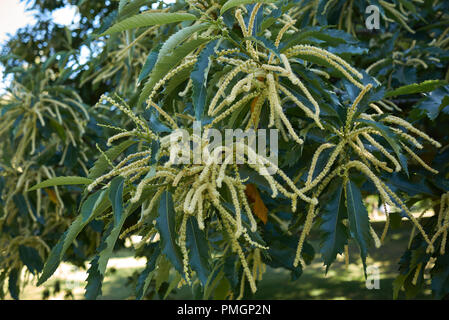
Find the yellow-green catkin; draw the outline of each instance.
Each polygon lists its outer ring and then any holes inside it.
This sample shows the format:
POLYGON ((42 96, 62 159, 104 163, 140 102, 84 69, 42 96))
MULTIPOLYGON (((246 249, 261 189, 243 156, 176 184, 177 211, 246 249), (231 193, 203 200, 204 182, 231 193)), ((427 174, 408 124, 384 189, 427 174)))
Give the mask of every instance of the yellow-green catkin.
POLYGON ((305 224, 299 240, 293 265, 295 266, 293 267, 297 267, 300 261, 304 242, 312 227, 313 221, 315 214, 315 205, 311 204, 310 203, 308 212, 306 218, 305 224))

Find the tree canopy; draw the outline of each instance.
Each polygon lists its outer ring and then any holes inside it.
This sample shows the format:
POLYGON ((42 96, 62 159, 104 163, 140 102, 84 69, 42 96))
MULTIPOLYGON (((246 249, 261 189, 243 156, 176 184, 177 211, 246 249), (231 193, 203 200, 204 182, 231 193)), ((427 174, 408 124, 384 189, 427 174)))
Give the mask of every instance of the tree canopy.
POLYGON ((37 24, 19 30, 3 47, 0 62, 13 80, 0 100, 0 296, 18 299, 25 272, 37 286, 49 280, 63 260, 83 267, 89 262, 85 293, 87 300, 99 297, 110 256, 132 236, 140 236, 133 248, 136 257, 146 257, 146 267, 135 280, 135 298, 151 297, 156 291, 163 298, 182 285, 192 287, 198 299, 242 299, 256 292, 267 266, 289 270, 294 281, 312 261, 322 261, 328 271, 339 255, 347 257, 350 242, 358 246, 364 272, 369 248, 381 249, 391 227, 407 220, 410 225, 410 242, 400 259, 392 297, 412 298, 429 287, 435 299, 449 298, 449 256, 447 238, 449 223, 449 63, 449 1, 412 0, 364 1, 344 0, 316 1, 298 0, 196 0, 168 2, 147 0, 87 1, 83 0, 28 0, 29 7, 36 11, 37 24), (67 5, 76 5, 80 19, 77 25, 60 26, 48 18, 48 13, 67 5), (374 196, 387 217, 382 234, 375 233, 368 212, 367 196, 374 196), (258 145, 273 138, 259 135, 269 129, 276 131, 276 158, 261 155, 250 143, 252 133, 258 135, 258 145), (224 134, 229 128, 248 137, 211 148, 210 133, 224 134), (179 162, 179 154, 200 155, 199 161, 179 162), (378 14, 379 26, 368 30, 368 15, 378 14), (317 247, 309 242, 312 232, 321 238, 317 247), (177 140, 180 131, 189 135, 180 145, 177 140), (429 218, 421 218, 416 211, 433 213, 429 218), (429 273, 431 286, 424 279, 429 273))

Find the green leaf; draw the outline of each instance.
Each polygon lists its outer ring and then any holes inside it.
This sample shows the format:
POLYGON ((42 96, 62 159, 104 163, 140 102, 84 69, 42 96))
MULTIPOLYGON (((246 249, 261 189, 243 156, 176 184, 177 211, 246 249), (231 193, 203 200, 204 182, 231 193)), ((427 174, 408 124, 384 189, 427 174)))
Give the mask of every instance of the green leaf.
POLYGON ((449 114, 449 86, 446 86, 435 90, 428 94, 427 98, 423 99, 416 107, 418 109, 425 110, 429 119, 431 120, 435 120, 441 112, 446 113, 444 114, 449 114))
POLYGON ((223 277, 218 284, 217 284, 213 293, 213 299, 216 300, 226 300, 230 293, 231 287, 229 280, 225 277, 223 277))
POLYGON ((291 271, 291 275, 292 279, 297 279, 303 274, 302 266, 300 263, 296 268, 294 265, 295 249, 289 245, 277 239, 273 241, 270 241, 268 253, 270 258, 264 262, 273 268, 283 268, 291 271))
POLYGON ((139 14, 139 8, 143 6, 148 4, 148 0, 133 0, 131 1, 124 1, 127 2, 121 9, 121 11, 119 7, 118 16, 118 20, 121 21, 129 17, 139 14))
POLYGON ((54 186, 65 185, 89 184, 93 182, 93 180, 88 178, 76 176, 67 176, 65 177, 57 177, 49 179, 37 184, 28 190, 29 191, 33 191, 42 188, 54 186))
POLYGON ((120 176, 113 178, 109 190, 109 200, 112 206, 114 217, 114 221, 113 228, 110 233, 105 240, 105 248, 99 253, 98 266, 98 271, 104 276, 107 266, 108 261, 112 254, 114 247, 127 216, 126 214, 123 214, 123 196, 124 178, 120 176))
POLYGON ((99 257, 97 254, 90 263, 89 269, 87 270, 88 276, 86 280, 87 283, 85 289, 85 298, 88 300, 94 300, 102 294, 102 285, 104 277, 98 270, 98 263, 99 257))
POLYGON ((205 102, 206 104, 206 97, 207 89, 206 85, 209 71, 211 64, 210 58, 214 53, 217 46, 219 42, 217 40, 208 44, 205 48, 200 54, 192 72, 191 73, 190 77, 192 81, 192 100, 195 112, 195 116, 198 121, 201 121, 203 117, 205 102))
POLYGON ((139 106, 144 103, 147 97, 149 96, 157 82, 161 79, 174 67, 191 52, 196 49, 201 45, 209 41, 207 38, 193 40, 181 45, 180 44, 197 32, 207 29, 211 25, 208 23, 202 23, 204 24, 194 25, 189 27, 183 28, 168 38, 168 40, 164 43, 159 52, 157 61, 140 95, 138 103, 139 106))
POLYGON ((449 83, 443 80, 427 80, 419 84, 412 84, 400 87, 392 91, 390 91, 385 94, 385 98, 402 95, 429 92, 434 90, 440 87, 448 84, 449 83))
POLYGON ((298 44, 309 43, 309 39, 316 39, 324 41, 330 45, 335 46, 342 44, 349 43, 357 43, 357 41, 350 35, 343 31, 331 29, 327 30, 321 27, 312 27, 310 28, 304 28, 293 37, 282 47, 280 51, 283 52, 292 47, 298 44))
POLYGON ((391 188, 394 193, 401 191, 406 193, 408 197, 413 197, 419 194, 426 194, 432 197, 432 191, 423 177, 418 175, 415 175, 409 178, 403 174, 397 172, 393 172, 388 176, 387 185, 391 188))
POLYGON ((277 1, 275 0, 228 0, 222 7, 220 11, 220 13, 221 15, 231 8, 236 7, 241 5, 245 5, 255 3, 274 3, 277 1))
POLYGON ((345 54, 352 55, 356 55, 365 54, 369 52, 368 48, 357 46, 359 45, 340 44, 337 46, 328 48, 329 52, 333 53, 337 55, 341 55, 345 54))
POLYGON ((21 260, 27 267, 30 272, 34 275, 36 273, 40 273, 42 270, 43 266, 43 262, 38 252, 35 248, 22 245, 20 245, 19 248, 19 256, 21 260))
POLYGON ((415 14, 417 13, 416 7, 414 5, 411 1, 405 0, 399 0, 400 3, 406 8, 415 14))
POLYGON ((209 249, 207 240, 205 235, 203 231, 198 228, 197 222, 194 217, 190 217, 187 222, 186 237, 186 245, 189 250, 189 254, 190 264, 193 270, 197 273, 198 277, 205 288, 210 273, 210 269, 209 264, 207 259, 209 256, 209 249))
POLYGON ((393 282, 393 298, 395 301, 398 297, 401 290, 408 275, 406 274, 401 274, 397 276, 397 277, 393 282))
POLYGON ((344 247, 347 243, 347 235, 346 228, 342 222, 342 219, 347 215, 346 211, 342 180, 338 178, 330 187, 332 193, 328 200, 321 211, 321 218, 323 219, 323 223, 321 224, 320 229, 325 235, 322 239, 320 252, 327 272, 330 266, 335 259, 337 255, 344 252, 344 247))
POLYGON ((139 14, 129 18, 125 19, 114 25, 99 36, 109 35, 114 33, 136 28, 151 26, 155 25, 159 25, 190 20, 196 20, 196 17, 194 15, 187 13, 171 13, 153 12, 145 13, 139 14))
POLYGON ((159 204, 158 213, 158 217, 156 220, 156 226, 160 234, 162 250, 164 254, 169 260, 180 274, 184 274, 182 259, 182 256, 179 248, 176 243, 176 238, 177 234, 175 228, 175 213, 173 205, 173 201, 171 193, 168 191, 164 191, 161 196, 159 204))
POLYGON ((100 190, 89 196, 82 206, 80 215, 76 219, 70 226, 68 230, 63 234, 55 247, 53 247, 45 264, 41 275, 39 278, 37 285, 39 286, 51 277, 56 270, 64 255, 68 248, 85 226, 97 216, 107 209, 105 202, 107 203, 107 199, 104 199, 108 192, 108 189, 104 190, 100 190))
POLYGON ((349 224, 349 228, 351 236, 355 239, 359 246, 363 265, 366 273, 366 265, 367 247, 371 240, 369 228, 370 227, 368 214, 362 200, 362 196, 359 189, 352 181, 348 181, 346 185, 347 201, 347 208, 349 224))
POLYGON ((171 280, 166 292, 164 295, 163 299, 165 300, 174 289, 178 286, 180 281, 181 281, 182 277, 179 273, 176 273, 172 280, 171 280))
POLYGON ((158 261, 158 267, 156 271, 155 272, 155 282, 154 291, 159 292, 163 284, 167 282, 170 276, 170 270, 172 265, 168 259, 165 255, 161 255, 158 261))
MULTIPOLYGON (((109 166, 109 164, 105 156, 101 155, 98 159, 94 164, 94 165, 89 171, 88 178, 95 179, 99 177, 106 171, 109 166)), ((105 152, 105 154, 109 160, 113 161, 128 148, 132 145, 136 143, 136 141, 131 140, 127 140, 111 148, 105 152)))
MULTIPOLYGON (((100 272, 99 268, 99 264, 100 256, 98 253, 90 262, 90 266, 87 272, 88 276, 86 280, 87 283, 85 289, 85 298, 89 300, 95 300, 98 296, 102 294, 102 285, 104 278, 104 274, 100 272)), ((109 223, 105 231, 103 232, 100 243, 96 251, 99 253, 104 249, 106 245, 105 241, 110 235, 113 228, 113 224, 109 223)))
POLYGON ((147 261, 147 264, 145 268, 139 276, 137 285, 136 290, 136 299, 142 299, 145 295, 149 285, 153 277, 153 272, 155 269, 157 260, 160 254, 160 246, 156 245, 155 250, 151 256, 147 261))
POLYGON ((19 300, 19 294, 20 290, 19 286, 20 280, 20 269, 16 268, 11 270, 9 274, 8 289, 12 298, 16 300, 19 300))
POLYGON ((120 14, 123 8, 129 1, 130 0, 120 0, 119 3, 118 11, 120 14))
POLYGON ((158 56, 158 54, 159 50, 157 49, 153 50, 152 50, 148 56, 146 61, 139 75, 138 82, 139 83, 147 77, 150 73, 156 63, 158 56))
MULTIPOLYGON (((211 295, 221 280, 225 275, 223 268, 216 268, 210 275, 209 279, 208 280, 207 286, 204 291, 203 296, 203 300, 208 300, 211 295)), ((218 266, 221 267, 221 266, 222 265, 218 266)))
POLYGON ((431 286, 435 299, 443 299, 449 292, 449 253, 446 251, 445 255, 439 255, 436 260, 434 268, 431 271, 431 277, 432 279, 431 286))
POLYGON ((114 224, 115 226, 119 224, 119 223, 122 219, 123 209, 123 190, 125 178, 121 176, 116 176, 111 182, 110 186, 109 199, 111 202, 112 207, 114 215, 114 224))

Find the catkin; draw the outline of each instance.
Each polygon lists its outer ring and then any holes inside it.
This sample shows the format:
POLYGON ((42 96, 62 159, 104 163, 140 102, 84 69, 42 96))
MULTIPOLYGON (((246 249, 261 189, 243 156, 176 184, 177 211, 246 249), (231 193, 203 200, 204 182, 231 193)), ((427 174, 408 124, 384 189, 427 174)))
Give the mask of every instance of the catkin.
POLYGON ((425 133, 419 130, 405 120, 402 119, 395 116, 390 115, 382 119, 383 122, 396 124, 403 127, 426 140, 438 148, 440 148, 441 144, 437 141, 433 139, 425 133))
POLYGON ((305 239, 309 233, 312 227, 313 220, 315 215, 315 207, 314 203, 309 205, 309 210, 307 214, 305 224, 299 240, 293 265, 295 267, 297 267, 300 261, 303 246, 305 239))

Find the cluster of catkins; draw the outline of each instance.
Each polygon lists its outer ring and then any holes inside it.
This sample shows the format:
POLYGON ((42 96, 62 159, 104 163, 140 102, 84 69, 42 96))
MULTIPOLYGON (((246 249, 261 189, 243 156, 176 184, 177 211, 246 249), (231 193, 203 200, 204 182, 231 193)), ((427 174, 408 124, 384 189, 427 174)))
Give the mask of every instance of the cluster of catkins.
MULTIPOLYGON (((232 67, 218 82, 218 88, 208 105, 207 112, 212 120, 205 128, 206 132, 227 117, 250 103, 251 107, 243 123, 247 129, 259 127, 259 117, 263 108, 267 107, 269 116, 268 127, 276 127, 286 140, 291 140, 298 144, 304 143, 285 114, 282 105, 285 101, 292 101, 320 130, 332 130, 336 142, 323 143, 314 153, 304 185, 298 188, 298 183, 266 158, 259 155, 247 145, 239 141, 210 150, 208 139, 192 134, 182 147, 174 146, 171 134, 161 138, 150 130, 146 123, 132 112, 129 107, 106 96, 101 97, 101 101, 106 100, 127 114, 134 121, 135 129, 130 131, 122 130, 108 140, 109 144, 121 138, 136 137, 145 141, 158 141, 160 146, 155 165, 148 165, 153 153, 149 149, 129 155, 117 164, 110 163, 113 169, 93 182, 88 188, 90 190, 118 175, 125 176, 127 183, 135 187, 130 202, 140 201, 144 188, 154 187, 156 191, 143 205, 141 219, 132 229, 137 229, 157 204, 160 197, 167 188, 174 187, 173 201, 177 216, 181 215, 178 240, 183 256, 185 278, 190 282, 190 272, 186 242, 186 224, 189 217, 194 216, 200 229, 205 229, 211 215, 216 213, 219 217, 220 228, 230 236, 232 251, 237 253, 252 291, 256 290, 255 273, 251 272, 241 242, 251 245, 259 252, 268 248, 253 240, 248 233, 257 231, 257 224, 245 193, 245 180, 241 179, 236 161, 246 165, 264 178, 270 187, 274 198, 281 194, 291 200, 292 211, 296 212, 298 198, 307 203, 308 208, 304 227, 299 239, 294 265, 302 263, 301 254, 304 242, 311 229, 319 208, 318 199, 320 195, 333 178, 340 176, 347 182, 350 169, 354 169, 365 175, 375 186, 383 203, 400 209, 406 213, 423 236, 432 252, 436 237, 442 234, 446 240, 449 206, 441 206, 440 231, 431 239, 404 203, 378 176, 381 171, 390 172, 403 170, 400 159, 388 151, 388 145, 383 145, 380 138, 385 134, 379 128, 367 122, 379 122, 400 137, 400 146, 410 157, 432 173, 438 173, 413 152, 412 148, 422 148, 416 137, 423 139, 440 148, 440 144, 404 120, 393 115, 385 115, 383 109, 390 111, 398 108, 393 102, 385 100, 369 104, 374 113, 357 113, 357 107, 373 86, 361 84, 362 75, 340 57, 324 49, 309 45, 296 45, 277 55, 257 45, 251 40, 245 40, 246 56, 242 55, 242 47, 216 51, 212 63, 225 63, 232 67), (330 124, 326 129, 321 121, 319 104, 293 70, 291 64, 297 63, 297 55, 321 60, 336 70, 361 91, 348 108, 346 121, 340 129, 330 124), (199 150, 202 156, 200 162, 179 164, 173 154, 184 153, 186 148, 190 155, 199 150), (280 78, 285 78, 299 89, 314 110, 309 108, 281 83, 280 78), (315 172, 317 161, 326 149, 332 149, 324 167, 319 174, 315 172), (232 209, 224 205, 223 188, 231 195, 232 209), (366 148, 367 144, 378 151, 385 158, 379 158, 366 148), (246 215, 249 225, 245 225, 242 215, 246 215), (195 151, 191 145, 200 146, 195 151)), ((196 63, 199 53, 194 51, 156 83, 149 95, 147 107, 156 109, 165 123, 173 130, 179 129, 177 122, 155 103, 159 91, 167 81, 196 63)), ((258 10, 263 10, 260 3, 253 6, 246 24, 241 8, 235 9, 235 18, 245 39, 253 36, 253 26, 258 10)), ((296 30, 294 18, 285 13, 280 20, 284 25, 277 34, 274 43, 277 49, 285 33, 296 30)), ((388 222, 380 240, 371 227, 370 233, 378 247, 382 241, 388 227, 388 222)), ((184 91, 180 92, 180 96, 186 96, 193 86, 190 79, 184 91)), ((310 69, 321 76, 330 77, 325 71, 310 69)), ((207 29, 201 37, 209 37, 212 30, 207 29)))

